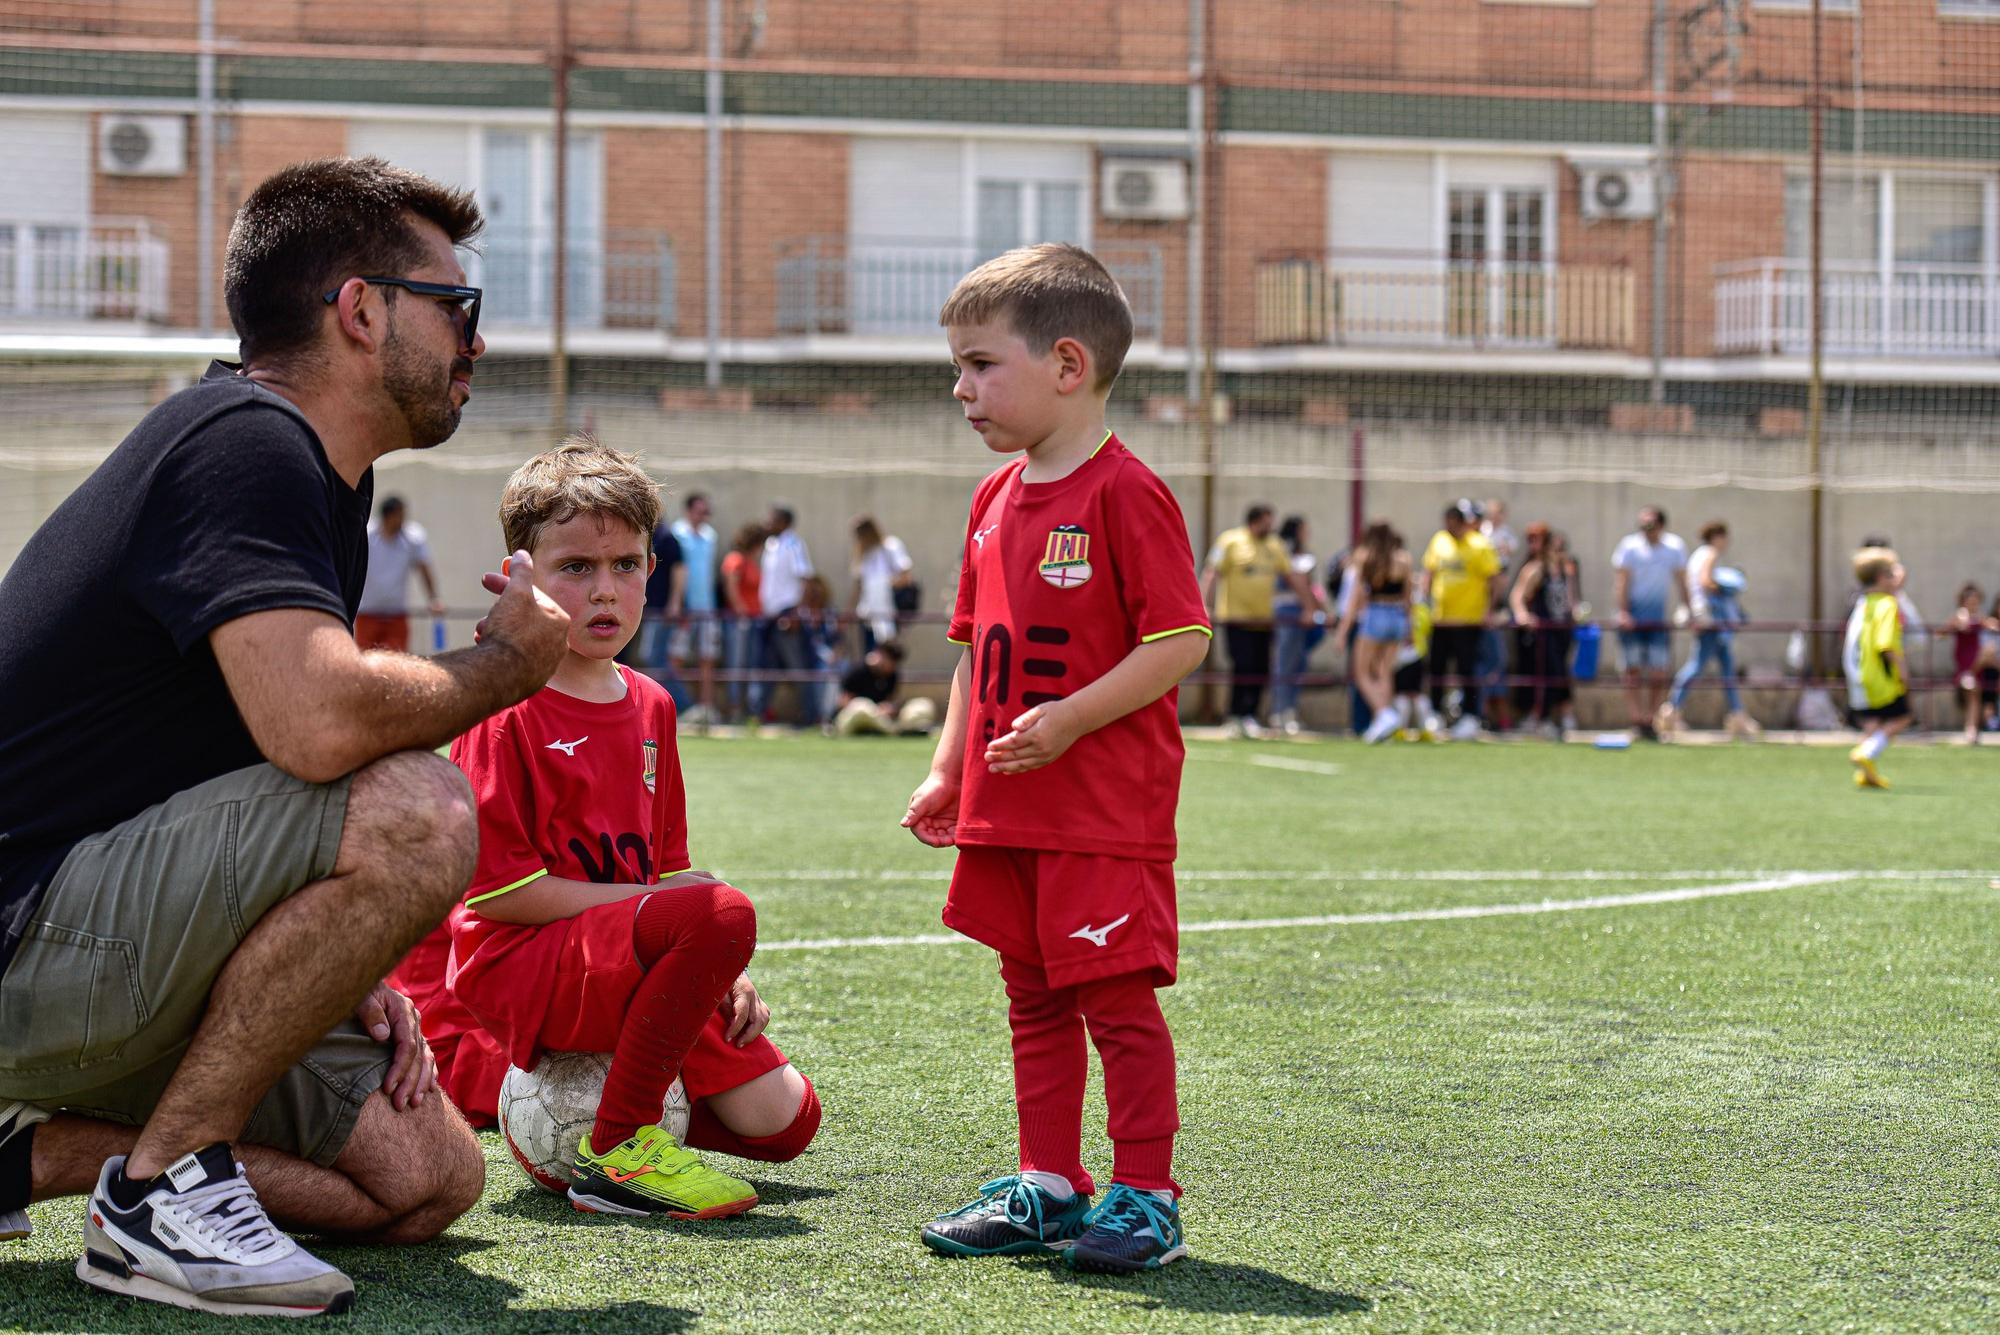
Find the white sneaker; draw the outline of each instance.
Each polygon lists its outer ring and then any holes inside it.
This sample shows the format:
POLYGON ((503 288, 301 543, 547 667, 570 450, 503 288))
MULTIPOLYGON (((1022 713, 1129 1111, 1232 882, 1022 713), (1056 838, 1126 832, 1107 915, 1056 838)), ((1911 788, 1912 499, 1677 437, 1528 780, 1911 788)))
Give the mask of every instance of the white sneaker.
POLYGON ((101 1290, 219 1315, 269 1315, 297 1317, 344 1312, 353 1305, 353 1283, 340 1271, 308 1253, 272 1224, 228 1144, 216 1143, 182 1157, 151 1183, 144 1197, 133 1209, 119 1209, 112 1200, 110 1182, 124 1167, 123 1155, 108 1160, 90 1197, 85 1224, 85 1252, 75 1269, 80 1280, 101 1290))
POLYGON ((1267 736, 1267 730, 1252 716, 1244 716, 1236 721, 1240 731, 1239 735, 1249 739, 1260 739, 1267 736))
POLYGON ((1482 735, 1482 723, 1476 716, 1463 715, 1450 727, 1448 735, 1454 741, 1476 740, 1482 735))
POLYGON ((1373 745, 1386 740, 1395 734, 1402 724, 1402 716, 1400 711, 1392 707, 1376 712, 1362 738, 1365 743, 1373 745))
MULTIPOLYGON (((17 1134, 47 1120, 51 1115, 49 1111, 36 1105, 21 1101, 12 1101, 0 1105, 0 1147, 4 1145, 17 1134)), ((33 1227, 24 1207, 0 1210, 0 1241, 9 1241, 27 1237, 33 1232, 33 1227)))

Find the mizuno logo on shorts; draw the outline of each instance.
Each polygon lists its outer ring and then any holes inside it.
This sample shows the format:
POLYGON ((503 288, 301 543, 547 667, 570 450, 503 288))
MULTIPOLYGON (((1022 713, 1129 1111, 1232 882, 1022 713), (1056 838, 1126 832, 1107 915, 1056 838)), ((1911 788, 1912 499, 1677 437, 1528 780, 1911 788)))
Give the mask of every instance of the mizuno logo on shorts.
POLYGON ((1110 933, 1130 920, 1129 913, 1099 928, 1094 928, 1087 925, 1070 934, 1071 938, 1084 939, 1101 948, 1107 944, 1107 938, 1110 933))

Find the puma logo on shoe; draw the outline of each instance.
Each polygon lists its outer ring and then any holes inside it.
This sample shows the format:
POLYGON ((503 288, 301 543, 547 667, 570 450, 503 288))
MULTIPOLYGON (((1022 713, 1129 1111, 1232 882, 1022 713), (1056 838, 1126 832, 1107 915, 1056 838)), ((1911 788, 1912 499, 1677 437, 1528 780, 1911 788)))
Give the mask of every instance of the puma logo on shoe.
POLYGON ((1087 925, 1070 934, 1071 938, 1084 939, 1101 948, 1106 945, 1108 934, 1128 922, 1130 917, 1129 913, 1099 928, 1094 928, 1087 925))
POLYGON ((558 740, 550 742, 545 749, 553 749, 560 750, 567 756, 574 758, 576 748, 589 739, 587 735, 570 742, 558 740))

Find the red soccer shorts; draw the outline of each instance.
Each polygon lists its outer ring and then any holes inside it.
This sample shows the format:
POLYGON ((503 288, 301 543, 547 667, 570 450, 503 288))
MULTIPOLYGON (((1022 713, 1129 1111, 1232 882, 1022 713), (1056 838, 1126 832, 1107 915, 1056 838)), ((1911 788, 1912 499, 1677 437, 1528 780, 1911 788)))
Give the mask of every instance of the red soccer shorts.
POLYGON ((1138 972, 1149 973, 1154 987, 1172 986, 1177 970, 1178 934, 1176 895, 1171 863, 1068 852, 961 846, 943 913, 944 924, 1008 957, 1041 967, 1051 987, 1067 987, 1096 979, 1138 972))
MULTIPOLYGON (((638 959, 633 940, 633 921, 639 899, 591 908, 571 920, 556 972, 551 999, 537 1040, 541 1048, 555 1051, 612 1052, 634 995, 646 972, 638 959)), ((713 1014, 684 1060, 680 1079, 690 1100, 734 1089, 788 1062, 780 1050, 762 1034, 740 1049, 726 1040, 724 1018, 713 1014)))

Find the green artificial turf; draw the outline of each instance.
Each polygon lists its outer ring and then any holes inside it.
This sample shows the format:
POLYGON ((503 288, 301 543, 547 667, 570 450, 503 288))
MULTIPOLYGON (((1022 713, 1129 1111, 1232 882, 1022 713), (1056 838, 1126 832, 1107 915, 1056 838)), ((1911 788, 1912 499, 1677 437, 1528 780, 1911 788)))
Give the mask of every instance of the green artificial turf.
MULTIPOLYGON (((338 1330, 1464 1331, 1993 1329, 2000 1326, 2000 1140, 1994 807, 2000 756, 1938 746, 1893 749, 1890 793, 1854 792, 1840 751, 1821 748, 1644 748, 1191 743, 1181 816, 1183 924, 1520 906, 1717 886, 1751 893, 1496 916, 1240 927, 1184 935, 1181 983, 1164 996, 1179 1048, 1189 1261, 1142 1279, 1074 1275, 1052 1260, 941 1260, 920 1247, 916 1226, 1012 1166, 1014 1137, 1003 1003, 991 956, 967 944, 777 947, 802 941, 935 935, 950 855, 919 847, 895 822, 929 755, 924 742, 769 739, 684 742, 696 862, 736 878, 760 903, 759 985, 774 1011, 771 1034, 817 1082, 827 1114, 818 1143, 791 1165, 724 1165, 758 1183, 765 1203, 741 1220, 686 1224, 585 1217, 527 1182, 491 1133, 486 1197, 438 1243, 406 1249, 323 1248, 356 1278, 360 1299, 338 1330)), ((81 1242, 78 1201, 36 1206, 33 1238, 0 1246, 0 1327, 33 1331, 193 1329, 201 1319, 86 1291, 70 1273, 81 1242)), ((1108 1177, 1101 1096, 1094 1072, 1085 1157, 1108 1177)))

